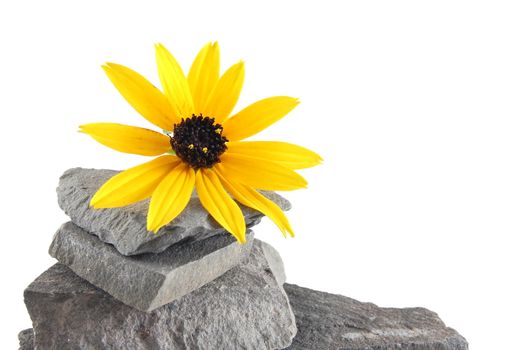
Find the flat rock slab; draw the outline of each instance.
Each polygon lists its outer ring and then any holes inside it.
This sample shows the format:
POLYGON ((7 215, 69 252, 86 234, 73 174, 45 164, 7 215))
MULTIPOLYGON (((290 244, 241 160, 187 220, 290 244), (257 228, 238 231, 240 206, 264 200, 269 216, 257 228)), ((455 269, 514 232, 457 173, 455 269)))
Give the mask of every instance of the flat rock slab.
POLYGON ((468 342, 454 330, 445 326, 436 313, 423 308, 408 308, 404 309, 388 308, 382 308, 370 303, 363 303, 347 297, 317 291, 285 283, 284 288, 287 293, 296 318, 298 333, 288 350, 416 350, 468 350, 468 342))
MULTIPOLYGON (((362 303, 346 297, 312 290, 285 283, 284 288, 288 292, 291 305, 295 314, 298 332, 289 350, 465 350, 469 349, 467 341, 453 329, 447 328, 435 313, 422 308, 403 309, 381 308, 369 303, 362 303)), ((26 329, 18 336, 21 340, 21 350, 33 349, 32 347, 24 348, 21 339, 27 339, 28 334, 26 329)), ((32 346, 33 339, 24 341, 32 346)))
POLYGON ((161 307, 149 313, 139 311, 122 303, 78 276, 65 265, 55 264, 35 280, 24 292, 24 299, 32 321, 35 333, 34 342, 36 349, 56 350, 133 349, 141 350, 216 349, 283 349, 290 345, 297 330, 287 297, 273 272, 283 268, 268 260, 269 248, 264 248, 260 241, 255 240, 249 258, 217 279, 178 300, 161 307))
MULTIPOLYGON (((203 239, 224 231, 208 213, 203 209, 196 194, 194 193, 187 207, 177 218, 154 234, 146 230, 146 218, 149 204, 149 200, 142 201, 125 207, 106 209, 93 209, 89 207, 89 202, 96 191, 111 177, 116 175, 118 171, 94 169, 75 168, 67 170, 61 177, 57 191, 59 205, 75 224, 96 235, 105 242, 114 245, 122 255, 134 255, 144 253, 159 253, 175 243, 186 239, 203 239)), ((240 204, 247 226, 250 227, 258 223, 263 215, 258 212, 240 204)), ((284 210, 290 209, 290 202, 273 192, 262 191, 262 193, 277 204, 284 210)))
POLYGON ((191 292, 219 277, 248 257, 252 247, 253 233, 247 231, 247 243, 239 244, 233 236, 224 233, 196 241, 175 245, 158 254, 145 254, 134 256, 123 256, 111 245, 107 244, 69 221, 61 227, 55 235, 49 250, 50 255, 68 267, 81 277, 105 291, 123 303, 143 311, 151 311, 191 292))

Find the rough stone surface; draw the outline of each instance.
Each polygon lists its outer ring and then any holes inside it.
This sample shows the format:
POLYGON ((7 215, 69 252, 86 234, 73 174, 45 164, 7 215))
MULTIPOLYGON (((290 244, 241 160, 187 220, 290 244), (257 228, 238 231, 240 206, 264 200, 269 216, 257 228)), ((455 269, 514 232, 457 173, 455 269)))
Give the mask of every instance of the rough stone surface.
POLYGON ((231 234, 219 234, 201 240, 188 242, 187 244, 175 245, 158 254, 145 254, 134 256, 123 256, 111 245, 105 243, 69 221, 61 227, 55 235, 49 250, 50 255, 71 269, 78 275, 111 295, 123 303, 143 311, 150 311, 181 297, 210 282, 237 265, 249 255, 252 246, 253 232, 247 232, 247 244, 239 244, 231 234))
MULTIPOLYGON (((468 350, 468 342, 454 330, 445 326, 435 313, 422 308, 401 309, 381 308, 369 303, 362 303, 346 297, 312 290, 285 283, 284 288, 289 294, 290 302, 296 317, 298 332, 289 350, 420 350, 468 350)), ((32 348, 20 348, 28 350, 32 348)))
POLYGON ((18 335, 19 343, 19 350, 33 350, 34 348, 34 335, 33 330, 32 328, 21 331, 18 335))
POLYGON ((290 345, 296 332, 295 322, 287 297, 272 271, 276 269, 267 259, 261 243, 255 239, 251 254, 247 260, 213 281, 176 301, 172 302, 149 313, 142 312, 123 304, 79 277, 65 265, 56 264, 41 275, 24 291, 24 298, 35 329, 35 345, 37 349, 82 349, 146 349, 150 350, 163 349, 282 349, 290 345))
POLYGON ((284 288, 288 294, 290 302, 296 318, 298 333, 289 350, 393 350, 468 350, 468 342, 454 330, 445 326, 436 313, 423 308, 408 308, 404 309, 382 308, 370 303, 363 303, 347 297, 312 290, 285 283, 284 288))
MULTIPOLYGON (((75 224, 96 235, 105 242, 114 245, 122 255, 134 255, 144 253, 158 253, 177 242, 190 239, 199 240, 224 231, 202 207, 197 196, 194 194, 185 210, 175 219, 154 235, 146 230, 146 218, 149 200, 142 201, 122 208, 102 209, 89 209, 89 201, 93 195, 103 183, 118 172, 110 170, 74 168, 66 171, 61 177, 57 191, 59 205, 75 224)), ((244 214, 247 227, 251 227, 260 221, 262 214, 244 206, 240 205, 244 214)), ((290 204, 287 200, 273 192, 261 192, 285 210, 290 209, 290 204)))
POLYGON ((270 267, 276 279, 281 286, 285 283, 286 279, 285 271, 283 262, 277 250, 269 244, 262 241, 258 241, 261 247, 262 251, 266 258, 269 263, 269 267, 270 267))

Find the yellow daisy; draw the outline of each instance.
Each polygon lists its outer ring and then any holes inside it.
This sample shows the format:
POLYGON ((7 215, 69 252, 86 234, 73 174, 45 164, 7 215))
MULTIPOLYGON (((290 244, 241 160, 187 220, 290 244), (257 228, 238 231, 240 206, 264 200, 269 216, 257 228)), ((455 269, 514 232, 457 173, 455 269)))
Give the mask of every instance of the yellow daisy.
POLYGON ((257 141, 241 141, 264 129, 286 115, 299 103, 296 98, 281 96, 270 97, 256 102, 231 116, 241 90, 244 78, 244 62, 235 63, 220 77, 219 50, 217 43, 210 43, 201 48, 186 77, 176 60, 161 43, 155 46, 158 71, 163 93, 141 75, 122 65, 107 63, 103 68, 115 87, 135 110, 153 124, 164 130, 164 134, 144 128, 112 123, 93 123, 80 126, 80 130, 104 145, 118 151, 147 156, 158 156, 152 160, 119 173, 107 181, 91 199, 90 205, 95 208, 111 208, 125 206, 151 197, 147 219, 147 230, 155 232, 178 216, 188 203, 195 187, 201 203, 214 219, 240 242, 245 242, 245 223, 241 210, 233 199, 266 215, 286 234, 294 235, 287 218, 278 206, 256 190, 292 190, 306 187, 307 181, 293 170, 315 166, 321 162, 320 156, 305 148, 285 142, 257 141))

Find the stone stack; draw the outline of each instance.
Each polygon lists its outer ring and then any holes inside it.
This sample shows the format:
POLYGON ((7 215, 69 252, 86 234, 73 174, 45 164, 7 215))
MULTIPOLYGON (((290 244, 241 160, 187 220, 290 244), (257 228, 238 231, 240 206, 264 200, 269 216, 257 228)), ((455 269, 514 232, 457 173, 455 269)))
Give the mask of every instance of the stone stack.
MULTIPOLYGON (((67 171, 61 178, 57 191, 59 205, 72 220, 59 227, 48 252, 59 261, 28 286, 23 294, 34 327, 19 333, 20 349, 260 349, 424 349, 467 350, 467 343, 458 333, 444 325, 437 315, 425 309, 384 309, 344 297, 315 291, 285 283, 285 273, 279 253, 271 246, 254 238, 253 234, 247 227, 247 244, 240 245, 209 216, 194 195, 182 214, 155 234, 145 231, 148 200, 122 208, 93 210, 89 206, 90 198, 104 182, 117 172, 113 171, 75 168, 67 171)), ((255 225, 261 220, 261 214, 241 205, 248 228, 255 225)), ((284 210, 291 208, 289 202, 275 193, 262 192, 284 210)))

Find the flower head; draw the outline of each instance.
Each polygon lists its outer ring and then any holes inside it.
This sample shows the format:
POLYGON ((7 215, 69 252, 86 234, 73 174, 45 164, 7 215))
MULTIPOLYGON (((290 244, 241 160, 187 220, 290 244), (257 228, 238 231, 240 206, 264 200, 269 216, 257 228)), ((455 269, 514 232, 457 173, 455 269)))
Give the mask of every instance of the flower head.
POLYGON ((241 91, 244 78, 243 61, 233 65, 220 76, 219 71, 219 48, 217 43, 209 43, 200 50, 186 77, 176 60, 163 45, 156 45, 156 59, 162 92, 138 73, 122 65, 108 63, 102 67, 114 85, 131 106, 146 119, 164 131, 164 133, 138 127, 112 123, 93 123, 80 126, 80 130, 102 144, 118 151, 157 158, 124 171, 109 179, 93 196, 89 204, 95 208, 109 208, 125 206, 151 197, 147 219, 147 229, 155 232, 178 216, 188 203, 195 187, 201 203, 214 219, 241 242, 245 241, 245 222, 239 206, 233 199, 266 215, 286 234, 294 235, 285 215, 277 205, 261 194, 257 190, 292 190, 306 187, 307 181, 294 170, 315 166, 321 162, 321 158, 315 153, 305 148, 285 142, 257 141, 241 141, 264 129, 289 113, 298 103, 297 99, 285 96, 275 96, 258 101, 231 116, 241 91))

